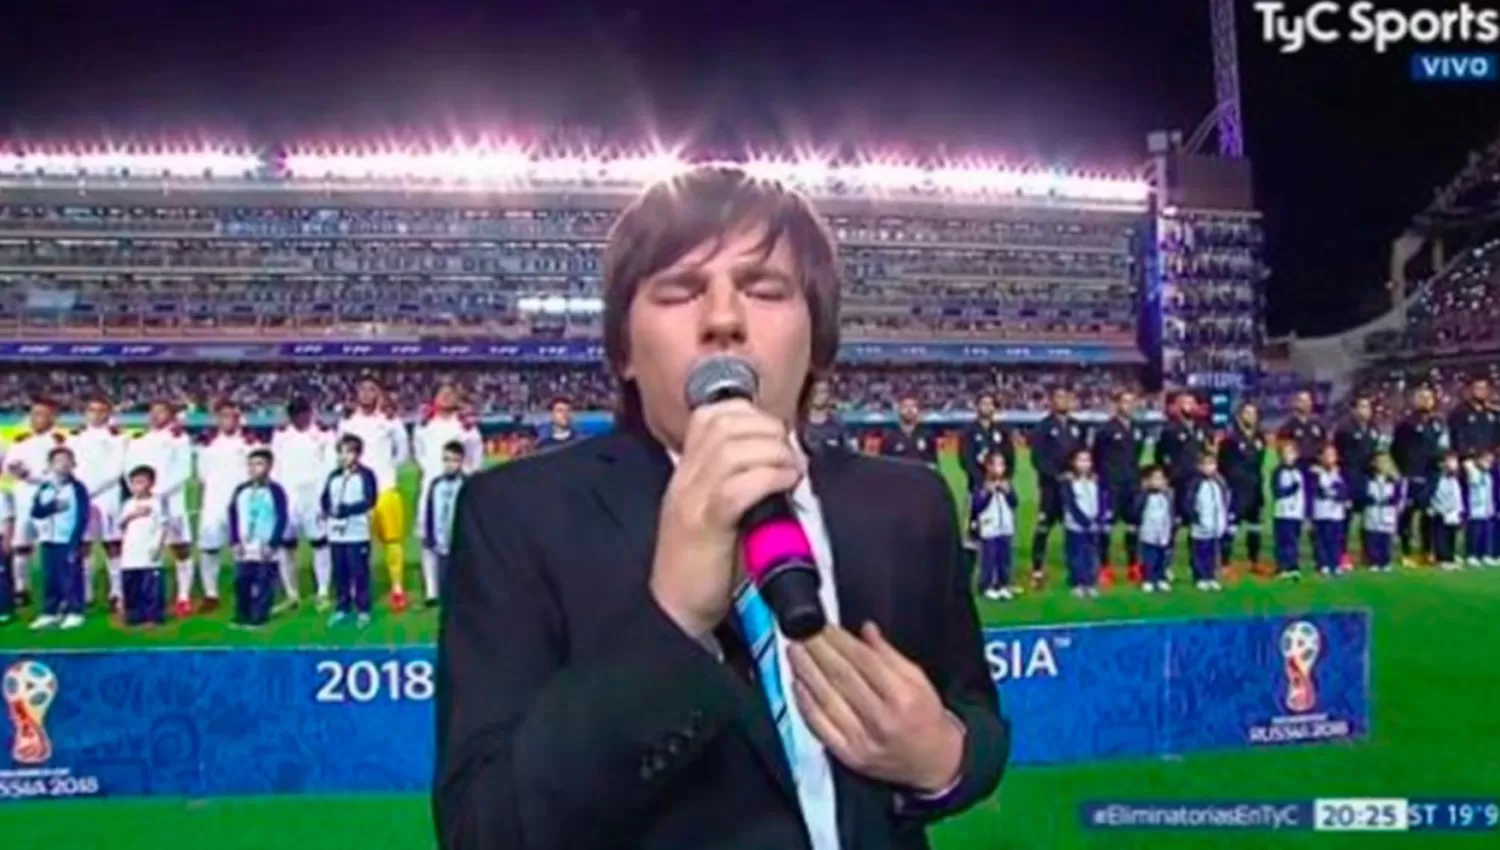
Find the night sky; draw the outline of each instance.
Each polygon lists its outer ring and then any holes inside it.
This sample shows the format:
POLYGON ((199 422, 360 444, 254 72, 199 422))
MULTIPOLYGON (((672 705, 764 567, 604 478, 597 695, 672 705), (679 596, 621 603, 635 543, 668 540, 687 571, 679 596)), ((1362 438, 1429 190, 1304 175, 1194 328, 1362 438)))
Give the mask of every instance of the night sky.
MULTIPOLYGON (((1189 133, 1214 104, 1207 0, 1007 0, 905 3, 833 0, 656 3, 504 2, 300 2, 86 3, 50 0, 12 6, 0 31, 0 139, 182 138, 197 134, 261 144, 289 138, 357 138, 513 128, 529 138, 566 126, 575 133, 622 142, 658 137, 714 156, 803 145, 934 153, 977 154, 1091 168, 1133 168, 1145 160, 1145 133, 1171 127, 1189 133)), ((1270 331, 1314 335, 1340 330, 1379 312, 1389 241, 1500 124, 1500 90, 1493 86, 1429 86, 1408 80, 1405 47, 1379 57, 1367 47, 1335 45, 1287 56, 1260 42, 1259 24, 1246 0, 1238 5, 1247 153, 1254 160, 1258 201, 1266 213, 1273 276, 1268 285, 1270 331)))

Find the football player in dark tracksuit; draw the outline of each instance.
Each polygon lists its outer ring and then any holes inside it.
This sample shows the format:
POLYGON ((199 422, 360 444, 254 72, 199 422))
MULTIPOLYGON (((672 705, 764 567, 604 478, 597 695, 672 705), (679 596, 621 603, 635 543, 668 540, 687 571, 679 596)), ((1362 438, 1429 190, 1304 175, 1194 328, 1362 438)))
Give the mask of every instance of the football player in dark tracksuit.
POLYGON ((1257 405, 1247 402, 1240 406, 1236 419, 1220 442, 1217 454, 1218 468, 1228 487, 1230 496, 1230 519, 1227 533, 1222 540, 1221 562, 1226 565, 1231 563, 1236 538, 1241 530, 1245 531, 1247 559, 1252 572, 1261 573, 1262 533, 1265 488, 1264 473, 1267 444, 1262 430, 1257 405))
POLYGON ((841 420, 833 409, 829 384, 824 380, 818 380, 812 386, 808 411, 804 421, 802 437, 804 445, 811 454, 841 448, 856 449, 855 444, 841 420))
POLYGON ((921 424, 921 412, 916 399, 909 396, 901 399, 898 409, 898 429, 881 440, 881 452, 883 456, 909 459, 936 466, 937 459, 935 438, 926 427, 921 424))
MULTIPOLYGON (((1373 474, 1373 462, 1381 447, 1382 437, 1373 420, 1373 404, 1369 398, 1361 396, 1355 399, 1351 407, 1352 420, 1335 430, 1333 441, 1337 450, 1340 467, 1352 504, 1344 531, 1344 538, 1347 542, 1356 540, 1352 533, 1353 518, 1356 514, 1362 517, 1368 504, 1368 484, 1373 474)), ((1346 549, 1352 549, 1352 543, 1346 545, 1346 549)))
POLYGON ((1450 439, 1446 422, 1436 411, 1436 395, 1430 387, 1420 387, 1413 394, 1413 412, 1401 420, 1395 428, 1392 440, 1391 453, 1401 475, 1407 481, 1407 500, 1398 519, 1398 531, 1403 557, 1409 565, 1414 554, 1412 535, 1412 527, 1419 522, 1422 528, 1422 553, 1431 558, 1435 541, 1434 524, 1427 512, 1437 479, 1441 457, 1449 449, 1450 439))
POLYGON ((1051 412, 1036 424, 1030 439, 1031 461, 1036 473, 1039 498, 1038 514, 1032 540, 1032 579, 1038 587, 1045 582, 1045 562, 1051 528, 1064 520, 1062 494, 1063 476, 1067 473, 1071 457, 1084 447, 1084 436, 1081 426, 1071 418, 1073 395, 1066 387, 1055 387, 1051 393, 1051 412))
POLYGON ((960 444, 960 461, 967 480, 967 491, 973 494, 985 481, 985 464, 989 453, 998 452, 1004 458, 1007 477, 1013 478, 1015 467, 1015 447, 1011 431, 999 421, 996 398, 993 394, 986 392, 979 395, 976 401, 976 419, 962 434, 960 444))
POLYGON ((1198 461, 1207 449, 1211 441, 1208 431, 1197 418, 1197 398, 1189 392, 1179 392, 1170 402, 1167 420, 1156 442, 1154 463, 1162 468, 1174 493, 1174 508, 1179 519, 1185 516, 1184 507, 1188 482, 1197 474, 1198 461))
POLYGON ((1466 460, 1477 457, 1483 451, 1495 449, 1500 442, 1500 414, 1492 408, 1490 400, 1490 387, 1487 379, 1477 378, 1469 383, 1465 400, 1453 408, 1448 417, 1448 428, 1451 440, 1451 448, 1466 460))
POLYGON ((1126 389, 1114 394, 1112 417, 1093 431, 1091 450, 1095 472, 1103 486, 1109 504, 1107 514, 1113 519, 1104 527, 1098 547, 1103 574, 1108 575, 1111 569, 1110 546, 1114 523, 1125 523, 1124 545, 1125 562, 1131 569, 1131 578, 1135 579, 1139 571, 1138 528, 1138 498, 1140 491, 1140 470, 1141 454, 1145 441, 1144 431, 1134 419, 1137 405, 1136 395, 1126 389))
POLYGON ((1298 449, 1298 462, 1305 475, 1310 473, 1329 437, 1324 426, 1313 418, 1313 402, 1312 393, 1305 391, 1299 391, 1294 395, 1292 403, 1293 414, 1282 426, 1276 435, 1279 442, 1294 442, 1298 449))

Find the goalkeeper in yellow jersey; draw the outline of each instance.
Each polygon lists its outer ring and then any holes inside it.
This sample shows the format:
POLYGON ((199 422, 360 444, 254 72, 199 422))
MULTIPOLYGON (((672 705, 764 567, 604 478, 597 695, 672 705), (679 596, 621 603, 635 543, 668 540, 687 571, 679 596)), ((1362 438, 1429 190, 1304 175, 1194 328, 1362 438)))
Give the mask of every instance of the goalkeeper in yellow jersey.
POLYGON ((410 460, 410 439, 405 425, 389 406, 384 388, 375 376, 365 375, 358 381, 355 406, 338 425, 338 437, 353 435, 359 437, 363 445, 361 460, 374 474, 378 492, 371 529, 373 539, 383 550, 390 583, 390 604, 393 611, 403 611, 407 605, 404 577, 406 563, 404 543, 407 535, 406 511, 398 485, 398 469, 410 460))

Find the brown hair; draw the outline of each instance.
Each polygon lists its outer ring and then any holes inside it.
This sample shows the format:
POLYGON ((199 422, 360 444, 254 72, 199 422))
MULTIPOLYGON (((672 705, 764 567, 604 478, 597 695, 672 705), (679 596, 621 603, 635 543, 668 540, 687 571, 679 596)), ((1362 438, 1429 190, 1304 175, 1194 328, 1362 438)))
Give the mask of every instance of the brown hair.
POLYGON ((644 426, 639 389, 621 374, 629 355, 628 313, 641 284, 708 240, 722 241, 732 233, 746 227, 764 227, 761 250, 768 255, 783 238, 794 256, 811 321, 811 371, 802 389, 802 407, 806 405, 813 382, 833 365, 839 342, 839 272, 833 240, 806 199, 777 182, 754 178, 733 167, 703 166, 650 187, 624 211, 611 230, 604 257, 603 288, 603 329, 606 364, 619 383, 616 427, 638 430, 644 426))

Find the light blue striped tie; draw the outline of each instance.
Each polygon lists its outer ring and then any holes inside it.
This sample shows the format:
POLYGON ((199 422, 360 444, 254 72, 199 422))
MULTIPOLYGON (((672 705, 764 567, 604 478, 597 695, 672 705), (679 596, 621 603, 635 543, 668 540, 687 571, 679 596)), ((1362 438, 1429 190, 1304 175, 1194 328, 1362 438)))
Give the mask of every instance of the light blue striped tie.
POLYGON ((791 722, 783 690, 778 655, 776 651, 776 631, 772 613, 753 583, 747 581, 735 595, 735 607, 745 638, 754 658, 760 682, 782 741, 789 764, 795 764, 795 749, 791 722))

